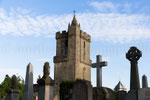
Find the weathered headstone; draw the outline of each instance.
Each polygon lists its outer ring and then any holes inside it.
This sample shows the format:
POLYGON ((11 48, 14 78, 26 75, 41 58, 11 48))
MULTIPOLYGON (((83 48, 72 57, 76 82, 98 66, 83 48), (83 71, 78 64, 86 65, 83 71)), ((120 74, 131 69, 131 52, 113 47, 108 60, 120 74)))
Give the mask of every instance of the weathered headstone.
POLYGON ((130 84, 130 90, 139 90, 140 88, 139 74, 138 69, 138 61, 142 55, 142 52, 138 49, 135 47, 131 47, 129 51, 126 53, 126 57, 131 63, 131 69, 130 84))
POLYGON ((115 100, 115 95, 113 91, 113 90, 110 89, 105 87, 94 87, 93 90, 93 100, 115 100))
POLYGON ((125 100, 150 100, 150 88, 144 88, 137 90, 133 90, 129 91, 129 93, 127 95, 125 100))
POLYGON ((107 66, 107 62, 106 61, 102 61, 102 56, 101 55, 97 55, 96 59, 97 61, 97 62, 92 64, 93 69, 94 68, 97 68, 97 87, 102 87, 102 68, 103 66, 107 66))
POLYGON ((138 91, 138 100, 150 100, 150 88, 143 88, 139 90, 138 91))
POLYGON ((11 80, 12 86, 12 87, 7 90, 8 95, 7 100, 19 100, 19 92, 20 92, 18 88, 17 90, 17 79, 15 75, 13 75, 11 80))
POLYGON ((127 93, 126 91, 118 91, 118 100, 125 100, 127 93))
POLYGON ((30 62, 27 66, 26 74, 25 85, 24 92, 24 96, 23 100, 33 100, 33 67, 31 63, 30 62))
POLYGON ((49 77, 50 72, 49 69, 50 69, 49 64, 47 61, 44 65, 43 72, 44 74, 42 78, 37 81, 39 85, 39 93, 38 91, 39 98, 38 96, 39 100, 53 100, 53 94, 54 90, 53 92, 54 81, 49 77))
POLYGON ((93 100, 93 96, 92 98, 93 94, 91 82, 84 80, 77 80, 74 85, 72 91, 72 100, 93 100))
POLYGON ((138 100, 137 94, 138 96, 137 90, 130 90, 127 94, 125 100, 138 100))
POLYGON ((148 83, 147 78, 144 74, 142 77, 142 88, 148 88, 148 83))

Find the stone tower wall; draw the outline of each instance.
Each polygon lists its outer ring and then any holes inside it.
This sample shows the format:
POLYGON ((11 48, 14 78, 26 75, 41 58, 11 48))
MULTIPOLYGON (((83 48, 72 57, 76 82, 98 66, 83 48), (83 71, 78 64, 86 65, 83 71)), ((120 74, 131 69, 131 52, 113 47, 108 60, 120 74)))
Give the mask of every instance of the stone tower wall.
POLYGON ((64 80, 74 80, 78 78, 80 79, 84 79, 90 81, 91 81, 91 68, 90 51, 90 45, 91 37, 86 33, 81 30, 79 26, 70 26, 68 30, 68 32, 64 31, 62 33, 58 32, 56 34, 57 45, 56 48, 56 55, 54 58, 55 68, 54 77, 55 81, 60 82, 64 80), (67 47, 67 52, 66 54, 62 54, 61 50, 64 49, 61 47, 64 47, 62 42, 64 41, 68 41, 67 43, 68 49, 67 47))
POLYGON ((59 100, 59 83, 62 81, 68 80, 83 79, 90 81, 91 81, 91 68, 90 51, 90 47, 91 37, 80 29, 80 25, 78 25, 75 16, 74 17, 72 21, 72 24, 68 26, 68 31, 57 32, 56 35, 57 44, 56 49, 56 55, 54 58, 54 62, 55 66, 54 71, 54 78, 55 82, 54 89, 55 93, 54 94, 54 100, 59 100))

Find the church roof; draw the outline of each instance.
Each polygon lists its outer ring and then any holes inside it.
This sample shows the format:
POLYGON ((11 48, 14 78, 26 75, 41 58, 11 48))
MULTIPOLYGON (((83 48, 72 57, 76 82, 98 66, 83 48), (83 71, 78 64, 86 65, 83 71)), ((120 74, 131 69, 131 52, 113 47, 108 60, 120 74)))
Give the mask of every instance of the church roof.
POLYGON ((119 91, 126 91, 126 89, 124 85, 119 81, 119 83, 115 86, 114 90, 119 91))

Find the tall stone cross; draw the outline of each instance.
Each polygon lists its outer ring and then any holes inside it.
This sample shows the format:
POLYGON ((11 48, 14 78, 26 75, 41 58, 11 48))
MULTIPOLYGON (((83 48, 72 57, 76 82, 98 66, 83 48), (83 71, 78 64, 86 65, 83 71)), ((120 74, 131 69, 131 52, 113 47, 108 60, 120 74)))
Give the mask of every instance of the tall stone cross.
POLYGON ((101 55, 97 55, 96 59, 97 61, 97 62, 92 64, 92 68, 97 68, 97 87, 102 87, 102 68, 103 66, 107 66, 107 62, 106 61, 102 61, 102 56, 101 55))
POLYGON ((138 49, 135 47, 131 47, 130 49, 126 54, 126 58, 130 61, 131 65, 130 81, 130 90, 136 90, 140 89, 139 73, 138 70, 138 61, 142 55, 142 52, 138 49))

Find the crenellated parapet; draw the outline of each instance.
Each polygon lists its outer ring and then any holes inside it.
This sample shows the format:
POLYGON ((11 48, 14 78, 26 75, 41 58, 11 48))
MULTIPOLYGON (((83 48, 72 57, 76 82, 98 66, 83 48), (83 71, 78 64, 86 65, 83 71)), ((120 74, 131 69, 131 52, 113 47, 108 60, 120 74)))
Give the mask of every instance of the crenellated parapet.
POLYGON ((65 29, 64 31, 60 32, 60 31, 56 33, 56 39, 61 39, 68 38, 68 31, 67 33, 65 29))
POLYGON ((80 32, 81 38, 82 38, 90 42, 91 42, 91 36, 85 32, 84 33, 81 29, 80 32))

